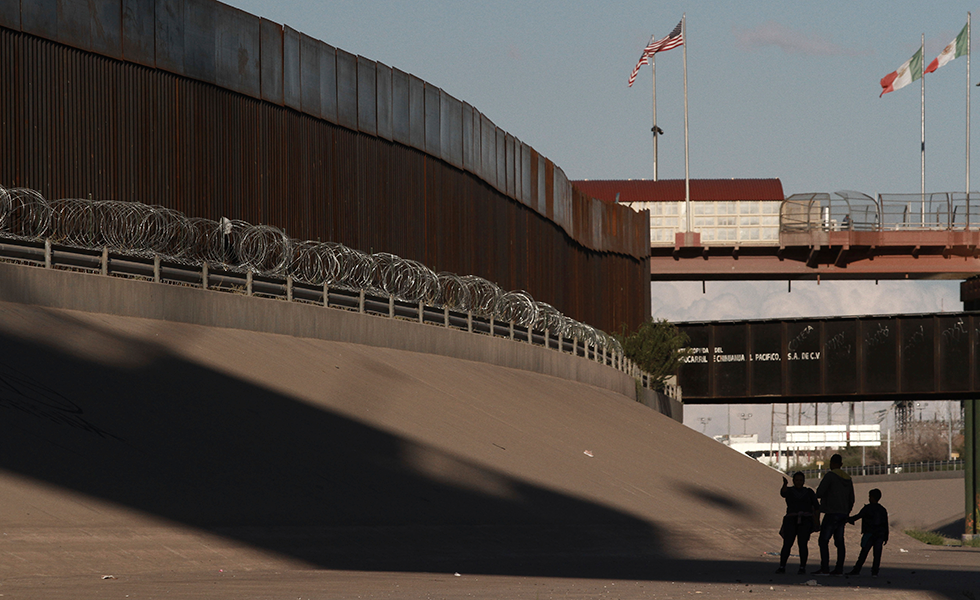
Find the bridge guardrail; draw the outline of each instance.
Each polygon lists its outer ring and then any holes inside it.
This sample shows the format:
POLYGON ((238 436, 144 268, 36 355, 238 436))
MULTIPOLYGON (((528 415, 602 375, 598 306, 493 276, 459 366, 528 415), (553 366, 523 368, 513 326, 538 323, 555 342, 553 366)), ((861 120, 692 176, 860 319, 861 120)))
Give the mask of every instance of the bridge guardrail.
POLYGON ((785 199, 780 209, 780 232, 837 231, 966 230, 980 228, 980 193, 950 192, 890 194, 879 194, 875 198, 859 192, 845 190, 833 193, 814 193, 794 194, 785 199))
MULTIPOLYGON (((942 471, 961 471, 965 469, 964 460, 945 460, 943 461, 930 461, 876 465, 851 466, 842 468, 845 472, 852 476, 884 475, 918 473, 942 471)), ((826 473, 828 469, 807 469, 802 471, 807 479, 819 479, 826 473)))
POLYGON ((860 231, 876 230, 881 221, 879 204, 872 198, 858 192, 840 191, 833 196, 827 193, 792 194, 784 201, 780 208, 780 232, 804 232, 816 230, 831 231, 849 230, 860 231))

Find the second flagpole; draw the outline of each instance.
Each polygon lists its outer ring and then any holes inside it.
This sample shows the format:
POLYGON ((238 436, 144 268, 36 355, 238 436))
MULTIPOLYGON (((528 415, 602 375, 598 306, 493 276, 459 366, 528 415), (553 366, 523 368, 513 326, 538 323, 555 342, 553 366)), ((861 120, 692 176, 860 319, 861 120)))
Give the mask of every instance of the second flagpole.
MULTIPOLYGON (((925 207, 926 203, 925 196, 925 132, 924 109, 925 80, 924 73, 920 73, 921 85, 921 175, 920 179, 921 191, 921 226, 925 227, 925 207)), ((920 49, 921 62, 924 62, 924 32, 922 35, 920 49)))
POLYGON ((691 232, 693 223, 690 198, 689 157, 688 128, 688 96, 687 73, 687 53, 688 41, 686 33, 686 12, 682 18, 682 35, 684 52, 683 56, 684 84, 684 116, 685 160, 685 200, 686 222, 686 231, 691 232))
POLYGON ((658 181, 658 130, 657 121, 656 98, 656 79, 655 54, 650 56, 650 62, 652 73, 652 111, 653 123, 652 127, 653 143, 653 180, 658 181))

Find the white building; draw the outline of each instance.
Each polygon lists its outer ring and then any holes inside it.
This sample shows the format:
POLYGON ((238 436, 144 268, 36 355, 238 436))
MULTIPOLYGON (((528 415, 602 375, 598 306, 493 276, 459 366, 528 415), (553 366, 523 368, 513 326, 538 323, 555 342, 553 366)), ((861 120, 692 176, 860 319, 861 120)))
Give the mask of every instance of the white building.
MULTIPOLYGON (((699 233, 702 244, 712 246, 774 245, 779 243, 780 207, 784 199, 781 182, 777 179, 699 179, 690 181, 690 190, 693 231, 699 233)), ((650 210, 651 246, 674 246, 676 234, 687 229, 685 180, 640 180, 586 180, 572 182, 586 194, 603 201, 626 204, 637 210, 650 210)))
POLYGON ((786 426, 784 439, 770 442, 759 442, 757 434, 722 435, 714 436, 715 440, 726 445, 763 463, 784 471, 802 460, 798 459, 798 454, 830 449, 837 450, 850 446, 881 446, 881 427, 877 424, 872 425, 836 425, 786 426))

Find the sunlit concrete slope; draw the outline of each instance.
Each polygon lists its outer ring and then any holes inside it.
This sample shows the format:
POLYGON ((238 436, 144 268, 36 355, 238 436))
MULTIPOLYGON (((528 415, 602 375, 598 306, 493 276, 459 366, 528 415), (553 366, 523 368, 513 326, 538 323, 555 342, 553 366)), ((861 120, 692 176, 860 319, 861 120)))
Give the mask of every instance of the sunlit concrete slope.
MULTIPOLYGON (((528 577, 564 580, 688 581, 726 585, 743 580, 769 585, 782 509, 779 474, 634 401, 622 392, 580 380, 610 381, 572 367, 566 377, 435 353, 189 322, 196 299, 183 296, 180 306, 157 305, 175 296, 129 292, 108 277, 114 293, 127 293, 115 307, 88 275, 80 285, 30 288, 0 285, 0 309, 0 589, 4 597, 108 598, 105 581, 119 581, 118 591, 159 598, 179 589, 185 597, 245 598, 280 597, 288 589, 336 591, 309 597, 350 597, 349 590, 371 588, 381 598, 395 573, 413 580, 415 597, 425 597, 430 582, 419 574, 464 572, 518 585, 528 577), (159 314, 154 319, 53 307, 73 292, 83 304, 103 293, 98 307, 159 314)), ((897 525, 946 523, 955 518, 963 482, 880 483, 897 525)), ((886 562, 912 565, 895 585, 919 590, 922 568, 931 569, 931 581, 960 590, 972 558, 947 553, 942 567, 932 566, 933 554, 896 532, 897 543, 886 548, 886 562)), ((527 344, 511 357, 502 345, 489 356, 498 363, 520 357, 527 344)), ((210 319, 250 320, 220 313, 221 304, 209 303, 210 319)), ((290 310, 287 302, 247 299, 290 310)), ((859 505, 872 484, 858 484, 859 505)), ((849 528, 850 548, 856 548, 857 528, 849 528)))
POLYGON ((257 568, 269 559, 332 569, 436 570, 450 563, 491 572, 519 572, 525 568, 566 570, 592 556, 619 555, 648 563, 655 557, 697 557, 735 546, 756 554, 774 543, 755 534, 779 521, 778 474, 617 393, 553 377, 442 356, 269 334, 0 302, 0 471, 1 578, 92 570, 132 571, 194 567, 216 559, 257 568))

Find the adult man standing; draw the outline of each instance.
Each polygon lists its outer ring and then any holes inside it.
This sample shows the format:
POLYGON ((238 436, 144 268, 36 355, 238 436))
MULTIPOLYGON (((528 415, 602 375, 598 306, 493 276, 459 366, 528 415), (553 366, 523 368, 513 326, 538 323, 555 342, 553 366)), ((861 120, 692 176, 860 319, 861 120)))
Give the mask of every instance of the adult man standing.
POLYGON ((821 510, 824 514, 818 539, 821 561, 820 569, 812 574, 823 575, 843 575, 845 552, 844 529, 855 501, 853 482, 850 476, 842 470, 842 456, 835 453, 830 460, 830 469, 823 477, 816 491, 816 496, 820 500, 821 510), (833 537, 837 552, 836 568, 832 571, 829 570, 829 540, 833 537))

